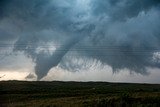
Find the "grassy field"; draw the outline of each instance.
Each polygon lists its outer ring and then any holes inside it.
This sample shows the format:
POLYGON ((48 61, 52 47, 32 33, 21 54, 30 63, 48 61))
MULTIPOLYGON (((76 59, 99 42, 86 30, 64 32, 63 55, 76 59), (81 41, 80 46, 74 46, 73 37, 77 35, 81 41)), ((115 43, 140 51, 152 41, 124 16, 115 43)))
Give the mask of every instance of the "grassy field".
POLYGON ((118 83, 96 82, 61 82, 57 81, 51 82, 35 82, 15 81, 1 81, 0 84, 0 107, 160 107, 160 84, 136 84, 118 83))

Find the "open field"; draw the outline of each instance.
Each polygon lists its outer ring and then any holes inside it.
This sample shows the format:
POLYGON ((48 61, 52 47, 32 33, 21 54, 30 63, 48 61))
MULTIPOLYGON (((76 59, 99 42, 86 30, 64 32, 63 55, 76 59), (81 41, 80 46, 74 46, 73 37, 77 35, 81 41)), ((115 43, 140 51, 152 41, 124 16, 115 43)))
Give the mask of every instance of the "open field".
POLYGON ((138 84, 118 83, 96 82, 61 82, 57 81, 51 82, 36 82, 14 81, 1 81, 0 84, 0 107, 85 107, 98 107, 96 106, 105 107, 159 107, 160 105, 160 84, 138 84))

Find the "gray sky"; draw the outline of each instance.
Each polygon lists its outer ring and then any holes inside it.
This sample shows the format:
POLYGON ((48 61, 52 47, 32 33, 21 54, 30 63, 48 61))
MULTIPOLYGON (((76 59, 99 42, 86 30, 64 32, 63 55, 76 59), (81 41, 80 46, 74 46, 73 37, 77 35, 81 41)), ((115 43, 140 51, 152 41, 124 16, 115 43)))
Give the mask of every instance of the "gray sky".
POLYGON ((53 80, 57 79, 62 80, 77 80, 86 81, 93 80, 128 82, 144 82, 159 83, 160 81, 156 75, 160 76, 160 21, 160 4, 159 0, 84 0, 29 0, 31 1, 23 0, 1 0, 0 5, 0 75, 7 75, 0 80, 6 79, 49 80, 53 80), (14 74, 16 76, 9 76, 14 74))

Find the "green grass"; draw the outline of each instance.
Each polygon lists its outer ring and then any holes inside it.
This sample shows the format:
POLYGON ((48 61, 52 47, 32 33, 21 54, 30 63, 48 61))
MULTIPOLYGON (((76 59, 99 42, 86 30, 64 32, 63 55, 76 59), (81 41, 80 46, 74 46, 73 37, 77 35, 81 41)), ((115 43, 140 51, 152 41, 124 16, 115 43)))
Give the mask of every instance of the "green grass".
POLYGON ((160 85, 156 84, 138 84, 118 83, 96 82, 61 82, 57 81, 49 82, 35 82, 15 81, 1 81, 0 84, 0 107, 54 107, 106 107, 159 107, 160 103, 160 85))

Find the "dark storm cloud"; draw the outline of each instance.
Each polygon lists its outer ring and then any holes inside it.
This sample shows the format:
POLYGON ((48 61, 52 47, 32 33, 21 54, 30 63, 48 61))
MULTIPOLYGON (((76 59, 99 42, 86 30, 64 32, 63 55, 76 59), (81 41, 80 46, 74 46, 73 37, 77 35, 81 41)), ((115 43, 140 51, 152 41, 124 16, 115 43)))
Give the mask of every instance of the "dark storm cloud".
POLYGON ((115 21, 120 20, 127 20, 125 19, 135 17, 142 11, 147 12, 149 10, 153 7, 159 5, 159 0, 100 0, 102 1, 92 0, 94 1, 93 4, 93 8, 94 12, 92 12, 96 15, 100 15, 104 13, 109 15, 112 19, 113 20, 115 21))
MULTIPOLYGON (((15 47, 14 51, 24 51, 36 62, 36 66, 35 69, 39 77, 40 78, 41 78, 53 67, 58 65, 62 58, 68 51, 72 46, 73 46, 81 39, 85 36, 84 32, 88 32, 93 28, 89 25, 82 27, 82 29, 77 27, 81 25, 82 24, 78 20, 77 16, 78 14, 82 14, 80 10, 76 10, 80 12, 74 12, 73 7, 73 5, 77 2, 70 0, 63 1, 51 0, 33 0, 29 2, 25 0, 16 0, 12 1, 9 1, 7 5, 5 7, 4 5, 5 14, 3 19, 7 18, 10 22, 15 24, 22 32, 18 35, 18 39, 16 43, 15 42, 15 47), (36 49, 40 46, 45 46, 41 45, 44 42, 55 42, 56 45, 58 45, 59 49, 54 52, 53 55, 47 55, 47 53, 36 53, 36 49), (80 34, 76 34, 77 30, 80 34), (68 16, 70 17, 65 17, 68 16)), ((5 37, 8 38, 10 37, 5 37)))
MULTIPOLYGON (((159 2, 157 1, 131 1, 127 0, 115 1, 95 1, 96 2, 92 2, 93 7, 93 13, 98 19, 99 17, 98 22, 95 22, 96 28, 86 42, 86 46, 83 42, 79 47, 76 48, 83 48, 85 52, 81 52, 84 54, 88 55, 88 57, 95 58, 105 64, 109 64, 113 69, 115 71, 126 68, 130 69, 132 71, 143 74, 146 73, 146 67, 160 67, 160 63, 156 63, 152 59, 154 51, 155 52, 159 51, 160 49, 160 43, 159 34, 160 34, 159 30, 160 24, 159 20, 160 16, 159 9, 159 2)), ((66 60, 68 61, 63 61, 67 64, 62 63, 62 67, 68 66, 69 63, 68 63, 70 59, 66 60)), ((76 69, 71 62, 70 67, 74 70, 76 69)), ((82 65, 77 65, 80 66, 82 65)))
POLYGON ((1 0, 0 3, 0 11, 1 15, 0 13, 0 18, 2 18, 2 16, 3 16, 5 12, 4 13, 4 8, 5 4, 9 1, 5 0, 1 0))
POLYGON ((0 41, 2 41, 0 42, 7 41, 10 39, 12 40, 14 38, 9 38, 11 37, 11 33, 10 35, 9 33, 5 31, 0 29, 0 39, 1 37, 0 41))
MULTIPOLYGON (((64 69, 71 69, 66 66, 69 59, 63 58, 67 55, 76 51, 78 52, 79 56, 85 56, 96 59, 100 61, 104 64, 108 64, 116 71, 122 69, 127 68, 131 70, 142 74, 146 72, 146 67, 160 67, 159 63, 152 61, 153 53, 159 51, 160 41, 160 32, 158 28, 160 28, 160 24, 159 20, 160 16, 159 7, 159 0, 85 0, 34 0, 30 1, 24 0, 1 0, 0 5, 0 12, 2 13, 0 16, 0 33, 1 41, 12 39, 12 37, 17 39, 14 45, 15 46, 14 51, 23 51, 30 57, 31 57, 36 64, 35 69, 39 79, 46 75, 51 68, 56 66, 61 63, 64 69), (13 28, 11 31, 6 28, 13 28), (51 50, 54 46, 55 50, 51 50)), ((73 65, 71 68, 74 70, 73 65)))
MULTIPOLYGON (((124 22, 108 22, 110 23, 104 21, 103 24, 97 25, 97 29, 95 33, 88 39, 89 44, 93 44, 94 47, 88 47, 90 51, 89 52, 87 48, 86 50, 88 55, 97 59, 104 63, 106 63, 112 66, 113 70, 116 71, 120 69, 127 68, 133 71, 140 73, 146 73, 146 67, 160 67, 160 63, 155 63, 152 59, 153 52, 159 51, 160 49, 159 29, 160 25, 159 20, 159 11, 155 9, 153 9, 146 14, 142 12, 136 17, 128 20, 124 22), (101 26, 105 26, 102 29, 101 26)), ((88 46, 88 42, 87 44, 86 48, 88 46)))

